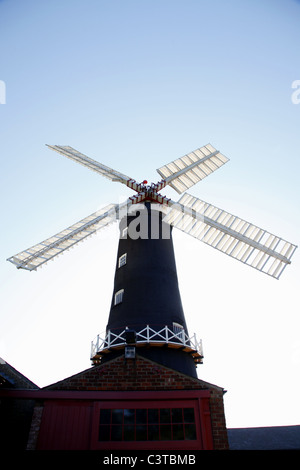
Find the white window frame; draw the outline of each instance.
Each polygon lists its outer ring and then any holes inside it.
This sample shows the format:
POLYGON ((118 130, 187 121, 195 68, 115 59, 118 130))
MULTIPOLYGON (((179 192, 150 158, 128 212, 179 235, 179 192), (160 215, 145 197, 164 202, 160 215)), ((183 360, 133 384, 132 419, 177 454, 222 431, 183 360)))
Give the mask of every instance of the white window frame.
POLYGON ((123 266, 127 263, 127 253, 125 253, 121 255, 118 260, 118 268, 122 267, 123 266))
POLYGON ((119 304, 123 301, 124 289, 122 289, 120 290, 115 293, 114 300, 114 305, 118 305, 119 304))

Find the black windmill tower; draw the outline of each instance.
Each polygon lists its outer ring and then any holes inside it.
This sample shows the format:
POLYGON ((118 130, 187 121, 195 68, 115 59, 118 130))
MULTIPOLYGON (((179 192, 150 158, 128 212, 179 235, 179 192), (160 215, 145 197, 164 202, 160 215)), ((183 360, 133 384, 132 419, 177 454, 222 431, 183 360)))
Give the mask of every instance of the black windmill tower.
POLYGON ((242 219, 186 193, 189 188, 226 163, 228 159, 212 146, 208 144, 164 166, 157 170, 162 179, 158 183, 149 185, 144 181, 140 183, 82 154, 69 146, 48 146, 54 150, 110 179, 124 184, 138 193, 122 204, 112 204, 78 222, 52 237, 8 259, 19 268, 35 270, 46 262, 114 221, 119 220, 120 235, 112 300, 106 331, 103 337, 99 335, 92 344, 91 361, 96 365, 122 354, 127 358, 134 358, 137 351, 140 355, 183 373, 196 378, 196 366, 203 359, 201 342, 188 333, 179 291, 172 237, 172 227, 177 228, 230 256, 277 279, 290 261, 296 246, 242 219), (167 184, 183 196, 177 203, 159 193, 167 184))

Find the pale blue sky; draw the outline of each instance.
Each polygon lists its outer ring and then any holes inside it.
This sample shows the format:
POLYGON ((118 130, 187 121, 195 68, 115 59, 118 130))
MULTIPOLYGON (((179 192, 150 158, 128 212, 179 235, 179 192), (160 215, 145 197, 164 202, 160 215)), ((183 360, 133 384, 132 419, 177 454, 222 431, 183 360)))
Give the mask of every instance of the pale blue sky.
MULTIPOLYGON (((192 194, 260 226, 298 245, 300 237, 299 206, 300 104, 292 103, 292 82, 299 80, 300 2, 292 0, 185 0, 38 1, 2 0, 0 4, 0 78, 6 85, 6 104, 0 104, 1 196, 2 231, 0 268, 1 290, 0 356, 42 387, 89 367, 90 340, 105 329, 111 297, 117 242, 116 226, 84 243, 36 273, 18 270, 5 259, 35 244, 109 203, 132 194, 129 189, 111 182, 48 149, 45 144, 70 145, 93 158, 138 180, 158 181, 157 168, 209 142, 231 160, 226 165, 190 190, 192 194)), ((175 241, 179 281, 189 330, 202 338, 205 356, 204 364, 198 368, 198 377, 226 388, 225 410, 228 427, 243 426, 300 424, 300 408, 297 396, 278 410, 278 380, 287 391, 300 389, 299 288, 300 268, 298 251, 278 282, 221 254, 199 242, 176 232, 175 241)), ((176 200, 179 195, 167 188, 165 194, 176 200)))

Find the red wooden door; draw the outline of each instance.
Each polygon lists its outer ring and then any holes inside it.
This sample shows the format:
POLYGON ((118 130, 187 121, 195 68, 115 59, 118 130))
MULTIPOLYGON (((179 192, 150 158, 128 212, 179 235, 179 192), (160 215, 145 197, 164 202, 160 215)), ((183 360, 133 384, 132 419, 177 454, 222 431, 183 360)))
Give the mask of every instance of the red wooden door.
POLYGON ((37 450, 87 450, 90 448, 91 431, 91 422, 93 403, 89 401, 79 401, 69 400, 55 401, 50 400, 45 402, 37 446, 37 450))

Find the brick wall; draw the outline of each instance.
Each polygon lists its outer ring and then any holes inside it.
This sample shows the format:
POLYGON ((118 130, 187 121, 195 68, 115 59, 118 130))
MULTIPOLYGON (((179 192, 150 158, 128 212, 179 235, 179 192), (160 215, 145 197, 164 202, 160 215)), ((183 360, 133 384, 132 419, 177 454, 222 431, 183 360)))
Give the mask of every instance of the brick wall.
POLYGON ((36 404, 33 414, 30 431, 29 434, 27 445, 27 450, 35 450, 36 448, 39 432, 42 418, 43 408, 42 404, 36 404))
POLYGON ((212 428, 214 444, 214 448, 217 450, 228 450, 228 440, 226 424, 224 408, 223 397, 223 392, 212 390, 211 389, 210 408, 212 423, 212 428))
POLYGON ((51 390, 106 391, 130 391, 161 390, 200 389, 207 388, 207 384, 201 385, 201 381, 164 367, 144 358, 137 356, 136 360, 130 359, 126 360, 121 356, 116 359, 99 366, 97 366, 45 388, 51 390))

